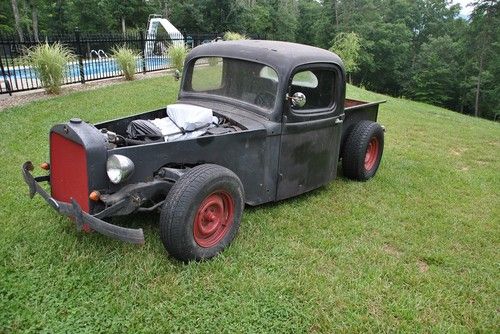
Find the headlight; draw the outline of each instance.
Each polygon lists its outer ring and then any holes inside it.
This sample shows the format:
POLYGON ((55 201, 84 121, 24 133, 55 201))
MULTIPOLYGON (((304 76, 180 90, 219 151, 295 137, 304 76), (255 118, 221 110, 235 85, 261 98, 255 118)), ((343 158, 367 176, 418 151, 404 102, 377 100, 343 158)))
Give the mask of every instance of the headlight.
POLYGON ((125 180, 133 173, 134 169, 134 164, 131 159, 125 156, 121 155, 111 155, 107 161, 107 174, 109 178, 112 183, 117 184, 125 180))

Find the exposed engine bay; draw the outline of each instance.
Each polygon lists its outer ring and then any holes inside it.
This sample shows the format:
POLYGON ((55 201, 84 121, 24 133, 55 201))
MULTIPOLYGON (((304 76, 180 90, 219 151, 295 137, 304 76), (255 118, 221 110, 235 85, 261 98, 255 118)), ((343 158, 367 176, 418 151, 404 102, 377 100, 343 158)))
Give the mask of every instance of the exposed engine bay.
POLYGON ((224 116, 213 113, 212 109, 186 104, 173 104, 166 107, 166 117, 150 119, 135 119, 130 121, 126 127, 126 131, 122 133, 113 132, 106 128, 99 129, 105 137, 110 147, 122 146, 141 145, 150 143, 165 142, 184 140, 211 135, 219 135, 234 132, 241 131, 242 128, 224 116))

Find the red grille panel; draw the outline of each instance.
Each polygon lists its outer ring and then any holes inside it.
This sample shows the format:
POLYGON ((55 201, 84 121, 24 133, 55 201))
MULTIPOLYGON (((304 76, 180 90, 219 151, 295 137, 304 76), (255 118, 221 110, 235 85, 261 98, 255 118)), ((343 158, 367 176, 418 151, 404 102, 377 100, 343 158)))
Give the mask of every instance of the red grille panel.
POLYGON ((84 147, 66 138, 59 134, 52 132, 50 136, 50 163, 51 175, 50 177, 52 197, 60 201, 67 202, 71 202, 71 198, 74 198, 85 212, 89 212, 87 164, 86 153, 84 147))

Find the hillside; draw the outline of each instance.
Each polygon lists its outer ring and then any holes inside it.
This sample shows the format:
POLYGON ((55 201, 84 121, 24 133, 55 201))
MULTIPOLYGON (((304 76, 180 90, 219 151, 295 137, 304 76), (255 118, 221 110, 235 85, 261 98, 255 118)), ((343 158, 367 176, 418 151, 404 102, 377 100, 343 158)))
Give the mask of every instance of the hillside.
POLYGON ((117 85, 42 101, 0 112, 0 160, 4 170, 0 182, 0 301, 0 332, 48 331, 91 332, 216 332, 220 331, 259 332, 354 332, 379 331, 435 332, 498 331, 500 179, 500 124, 466 116, 421 103, 387 97, 349 86, 348 97, 370 101, 389 100, 381 106, 380 121, 387 129, 383 161, 377 176, 367 183, 355 183, 341 177, 327 186, 297 198, 246 210, 238 237, 229 249, 213 261, 183 265, 167 257, 158 236, 157 215, 140 215, 118 220, 120 224, 144 227, 147 243, 141 247, 121 243, 96 234, 84 235, 76 232, 72 222, 58 215, 38 197, 30 201, 19 167, 27 159, 40 162, 48 158, 48 131, 52 124, 76 117, 95 122, 162 106, 175 101, 177 85, 171 78, 164 77, 117 85))

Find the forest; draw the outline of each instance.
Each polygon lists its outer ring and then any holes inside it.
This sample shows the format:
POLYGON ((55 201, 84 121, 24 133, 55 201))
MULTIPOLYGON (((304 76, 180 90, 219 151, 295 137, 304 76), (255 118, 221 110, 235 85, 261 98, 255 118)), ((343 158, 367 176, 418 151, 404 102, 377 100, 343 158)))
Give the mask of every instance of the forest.
POLYGON ((446 0, 213 0, 11 0, 0 2, 0 34, 22 39, 27 34, 39 36, 67 33, 77 30, 94 33, 145 30, 149 14, 160 14, 166 17, 181 31, 189 33, 221 33, 232 31, 254 38, 282 40, 314 45, 337 52, 344 58, 351 83, 369 90, 429 103, 463 113, 490 119, 500 119, 500 2, 493 0, 471 0, 472 14, 468 17, 460 16, 460 6, 446 0))

